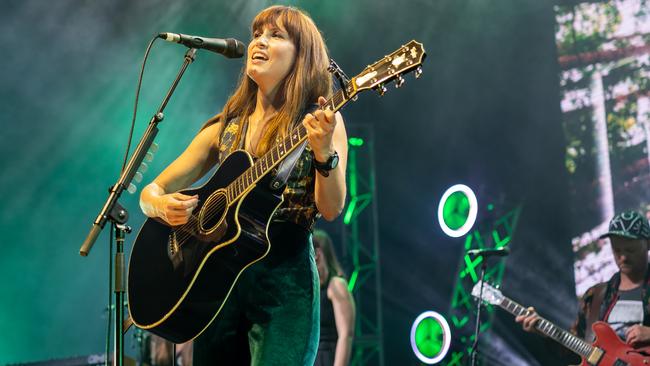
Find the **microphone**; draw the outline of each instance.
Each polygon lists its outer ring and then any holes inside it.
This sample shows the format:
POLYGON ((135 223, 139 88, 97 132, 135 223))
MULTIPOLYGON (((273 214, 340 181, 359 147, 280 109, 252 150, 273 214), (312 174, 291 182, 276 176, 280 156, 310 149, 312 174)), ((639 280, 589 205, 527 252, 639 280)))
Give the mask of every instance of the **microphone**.
POLYGON ((225 39, 201 37, 190 35, 163 32, 159 34, 158 37, 170 42, 179 43, 191 48, 204 49, 221 54, 228 58, 241 58, 244 54, 244 44, 236 39, 230 38, 225 39))
POLYGON ((479 249, 472 249, 467 251, 467 254, 471 256, 480 256, 485 257, 496 256, 503 257, 509 255, 510 251, 509 248, 505 247, 500 247, 502 248, 479 249))

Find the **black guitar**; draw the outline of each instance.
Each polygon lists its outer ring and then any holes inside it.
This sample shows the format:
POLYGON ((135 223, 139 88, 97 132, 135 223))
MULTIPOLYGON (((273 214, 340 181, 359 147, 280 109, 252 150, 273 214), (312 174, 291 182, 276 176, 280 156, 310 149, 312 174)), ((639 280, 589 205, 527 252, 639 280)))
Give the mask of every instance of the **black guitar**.
MULTIPOLYGON (((238 150, 228 156, 207 183, 200 187, 181 192, 187 195, 198 194, 202 203, 195 210, 187 224, 171 227, 155 219, 147 219, 137 237, 130 257, 128 281, 129 313, 135 325, 176 343, 182 343, 197 337, 216 318, 241 273, 248 267, 266 256, 270 249, 267 230, 272 216, 282 201, 282 191, 269 187, 270 171, 307 139, 306 129, 300 123, 292 132, 255 162, 247 152, 238 150)), ((382 95, 385 90, 384 84, 397 79, 397 87, 403 83, 402 74, 415 70, 418 78, 425 55, 422 44, 412 41, 377 62, 365 68, 363 72, 351 79, 344 88, 336 92, 322 108, 337 111, 364 90, 377 89, 382 95)))

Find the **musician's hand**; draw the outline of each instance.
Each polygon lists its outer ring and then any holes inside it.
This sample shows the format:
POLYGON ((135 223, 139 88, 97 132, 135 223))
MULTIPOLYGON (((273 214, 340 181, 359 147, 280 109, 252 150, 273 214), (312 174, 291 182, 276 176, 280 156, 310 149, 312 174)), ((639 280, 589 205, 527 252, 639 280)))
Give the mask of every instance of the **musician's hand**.
POLYGON ((192 212, 198 206, 198 195, 190 196, 179 193, 172 193, 159 196, 154 204, 155 208, 156 216, 173 226, 181 225, 187 223, 192 212))
POLYGON ((650 327, 643 326, 638 324, 632 326, 627 329, 626 334, 626 342, 631 345, 635 346, 641 344, 645 344, 650 343, 650 327))
POLYGON ((517 316, 515 319, 516 322, 522 324, 522 328, 527 332, 541 333, 535 328, 535 324, 539 321, 539 317, 536 312, 533 306, 527 309, 527 314, 517 316))
MULTIPOLYGON (((324 110, 319 109, 306 115, 302 122, 303 126, 306 127, 309 144, 317 161, 322 162, 326 162, 335 151, 333 143, 333 133, 337 123, 334 112, 328 109, 324 110)), ((327 101, 324 97, 320 96, 318 102, 322 107, 327 101)))

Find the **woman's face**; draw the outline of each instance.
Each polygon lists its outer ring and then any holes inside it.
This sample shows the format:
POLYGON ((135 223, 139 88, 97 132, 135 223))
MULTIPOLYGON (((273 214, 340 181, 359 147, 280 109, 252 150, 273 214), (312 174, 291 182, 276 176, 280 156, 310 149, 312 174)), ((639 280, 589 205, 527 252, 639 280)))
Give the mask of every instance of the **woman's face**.
POLYGON ((274 25, 268 24, 261 29, 255 30, 253 34, 253 38, 248 47, 247 64, 246 70, 249 77, 263 90, 269 92, 273 90, 285 79, 292 69, 296 55, 296 48, 287 31, 282 25, 278 24, 274 25))

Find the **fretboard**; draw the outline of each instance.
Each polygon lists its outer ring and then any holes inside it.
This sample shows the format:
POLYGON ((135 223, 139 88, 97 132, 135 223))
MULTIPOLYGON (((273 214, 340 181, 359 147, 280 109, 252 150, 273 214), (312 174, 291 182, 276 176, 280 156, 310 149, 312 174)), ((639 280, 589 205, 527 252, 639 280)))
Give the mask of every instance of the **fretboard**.
MULTIPOLYGON (((545 335, 549 337, 576 353, 586 358, 591 354, 594 348, 592 345, 545 319, 540 317, 539 321, 536 324, 536 328, 545 335)), ((528 314, 528 310, 519 304, 506 297, 504 297, 503 301, 498 305, 515 316, 524 315, 528 314)))
MULTIPOLYGON (((307 139, 307 131, 301 122, 287 136, 276 144, 265 154, 260 158, 248 169, 227 187, 227 191, 229 202, 235 201, 254 184, 258 181, 276 166, 303 142, 307 139)), ((349 100, 345 95, 342 90, 338 90, 320 109, 322 110, 329 109, 335 112, 342 108, 349 100)))

